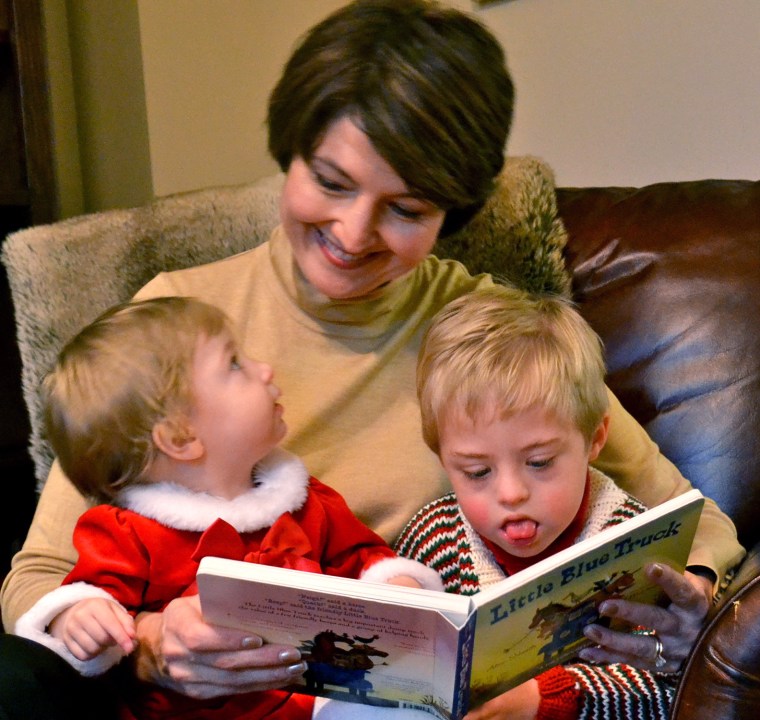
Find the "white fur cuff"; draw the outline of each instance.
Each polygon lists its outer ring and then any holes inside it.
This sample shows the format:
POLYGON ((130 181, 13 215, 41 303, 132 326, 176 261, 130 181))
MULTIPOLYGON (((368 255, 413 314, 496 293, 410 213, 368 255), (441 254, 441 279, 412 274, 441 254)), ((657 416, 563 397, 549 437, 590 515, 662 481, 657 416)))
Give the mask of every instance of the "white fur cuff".
POLYGON ((111 646, 95 657, 87 661, 78 660, 68 649, 63 641, 45 631, 50 622, 59 614, 79 601, 88 598, 103 598, 115 603, 117 602, 109 593, 95 586, 81 582, 61 586, 40 598, 30 609, 19 618, 14 629, 14 634, 32 640, 49 648, 63 658, 81 674, 87 676, 100 675, 119 662, 125 653, 117 646, 111 646))
POLYGON ((416 561, 404 558, 387 558, 375 563, 362 574, 361 579, 365 581, 383 583, 397 576, 408 576, 414 578, 425 589, 439 591, 443 591, 443 585, 439 575, 436 571, 416 561))

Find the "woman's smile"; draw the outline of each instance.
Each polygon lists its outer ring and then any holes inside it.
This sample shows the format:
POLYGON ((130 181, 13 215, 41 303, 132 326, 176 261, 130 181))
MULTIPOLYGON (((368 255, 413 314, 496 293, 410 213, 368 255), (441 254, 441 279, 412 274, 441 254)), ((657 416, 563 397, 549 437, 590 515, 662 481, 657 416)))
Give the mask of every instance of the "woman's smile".
POLYGON ((327 260, 340 268, 347 269, 357 268, 365 260, 369 260, 375 253, 357 255, 347 252, 341 247, 327 236, 321 229, 315 227, 316 239, 318 244, 322 250, 327 260))

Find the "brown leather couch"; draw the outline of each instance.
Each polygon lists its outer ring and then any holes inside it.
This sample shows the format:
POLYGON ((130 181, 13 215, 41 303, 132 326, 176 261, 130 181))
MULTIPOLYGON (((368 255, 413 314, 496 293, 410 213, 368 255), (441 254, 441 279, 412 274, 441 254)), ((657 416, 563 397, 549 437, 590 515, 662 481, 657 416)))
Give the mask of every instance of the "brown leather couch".
POLYGON ((760 357, 760 182, 707 180, 695 182, 665 183, 639 188, 559 188, 559 211, 570 236, 565 255, 573 276, 573 293, 586 317, 604 340, 609 370, 608 385, 687 478, 734 519, 740 540, 750 552, 728 594, 711 613, 709 622, 687 664, 671 716, 679 720, 755 718, 760 707, 760 357))

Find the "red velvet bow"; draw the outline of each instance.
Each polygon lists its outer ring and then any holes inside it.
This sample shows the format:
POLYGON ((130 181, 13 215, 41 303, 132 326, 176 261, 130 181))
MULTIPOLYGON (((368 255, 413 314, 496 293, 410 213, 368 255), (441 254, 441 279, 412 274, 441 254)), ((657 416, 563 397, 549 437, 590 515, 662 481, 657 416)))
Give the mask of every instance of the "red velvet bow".
POLYGON ((213 556, 311 572, 322 572, 319 562, 311 557, 312 546, 302 529, 288 513, 278 518, 260 541, 258 550, 249 550, 237 530, 224 520, 218 519, 203 533, 192 555, 192 559, 199 563, 204 556, 213 556))

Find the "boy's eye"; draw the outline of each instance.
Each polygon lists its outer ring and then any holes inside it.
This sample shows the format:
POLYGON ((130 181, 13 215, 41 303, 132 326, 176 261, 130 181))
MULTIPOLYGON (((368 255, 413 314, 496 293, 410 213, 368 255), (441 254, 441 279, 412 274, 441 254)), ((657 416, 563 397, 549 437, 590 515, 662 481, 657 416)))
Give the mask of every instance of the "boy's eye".
POLYGON ((483 467, 478 469, 470 470, 463 470, 463 474, 469 479, 474 480, 480 480, 484 479, 488 477, 491 471, 491 467, 483 467))
POLYGON ((554 458, 550 457, 549 458, 545 458, 528 460, 526 463, 529 467, 533 469, 540 470, 548 468, 552 466, 554 458))
POLYGON ((237 355, 233 355, 230 360, 230 368, 233 370, 240 370, 241 368, 242 367, 237 355))

